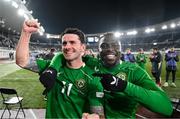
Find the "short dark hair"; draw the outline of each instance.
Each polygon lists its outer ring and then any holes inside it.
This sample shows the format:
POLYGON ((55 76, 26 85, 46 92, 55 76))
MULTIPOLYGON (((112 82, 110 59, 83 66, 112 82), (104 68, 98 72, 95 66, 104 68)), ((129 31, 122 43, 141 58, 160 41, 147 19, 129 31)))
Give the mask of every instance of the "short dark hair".
POLYGON ((61 40, 62 38, 65 34, 75 34, 79 36, 79 41, 80 39, 81 43, 85 44, 86 42, 85 35, 82 31, 77 28, 66 28, 61 34, 61 40))
POLYGON ((158 49, 159 48, 155 47, 152 49, 157 51, 158 49))

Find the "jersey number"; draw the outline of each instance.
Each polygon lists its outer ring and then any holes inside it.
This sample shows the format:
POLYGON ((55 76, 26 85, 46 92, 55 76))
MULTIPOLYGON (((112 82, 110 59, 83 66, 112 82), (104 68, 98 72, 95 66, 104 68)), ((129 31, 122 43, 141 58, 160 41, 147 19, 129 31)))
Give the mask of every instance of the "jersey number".
POLYGON ((63 85, 61 92, 62 93, 64 94, 66 89, 67 89, 67 92, 66 93, 68 97, 70 94, 71 89, 73 85, 72 83, 69 83, 67 86, 65 81, 62 81, 63 85))

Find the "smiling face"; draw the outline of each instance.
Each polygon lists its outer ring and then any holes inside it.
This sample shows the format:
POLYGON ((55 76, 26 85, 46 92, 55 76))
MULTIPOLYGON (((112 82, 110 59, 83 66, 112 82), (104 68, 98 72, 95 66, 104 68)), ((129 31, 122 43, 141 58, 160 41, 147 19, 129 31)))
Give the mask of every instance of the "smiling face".
POLYGON ((62 38, 62 51, 64 56, 67 61, 71 61, 76 60, 81 58, 82 54, 83 52, 84 54, 85 49, 85 45, 81 43, 80 39, 79 41, 79 36, 75 34, 64 34, 62 38))
POLYGON ((105 36, 104 37, 100 39, 99 46, 100 56, 104 65, 107 67, 112 67, 116 65, 119 61, 120 60, 120 56, 121 46, 119 40, 114 37, 114 35, 109 33, 110 34, 105 34, 105 36))

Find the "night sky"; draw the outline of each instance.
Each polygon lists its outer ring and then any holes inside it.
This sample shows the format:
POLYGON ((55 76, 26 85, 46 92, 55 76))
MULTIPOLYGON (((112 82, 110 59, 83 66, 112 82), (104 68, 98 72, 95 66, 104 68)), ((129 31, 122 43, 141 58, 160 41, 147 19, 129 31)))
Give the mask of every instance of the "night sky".
POLYGON ((180 0, 27 0, 28 2, 27 6, 29 10, 33 10, 33 16, 38 19, 45 28, 47 33, 61 33, 65 28, 70 27, 76 27, 88 34, 99 33, 111 31, 124 30, 128 30, 126 29, 141 27, 158 23, 180 17, 180 0))

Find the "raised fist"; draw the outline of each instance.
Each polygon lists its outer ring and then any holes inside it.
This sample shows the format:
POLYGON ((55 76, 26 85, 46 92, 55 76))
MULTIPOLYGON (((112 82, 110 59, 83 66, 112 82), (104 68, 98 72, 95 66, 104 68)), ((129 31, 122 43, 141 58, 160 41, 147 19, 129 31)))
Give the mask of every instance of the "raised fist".
POLYGON ((28 33, 32 33, 37 32, 40 26, 40 22, 39 24, 37 20, 26 20, 23 25, 23 31, 28 33))

